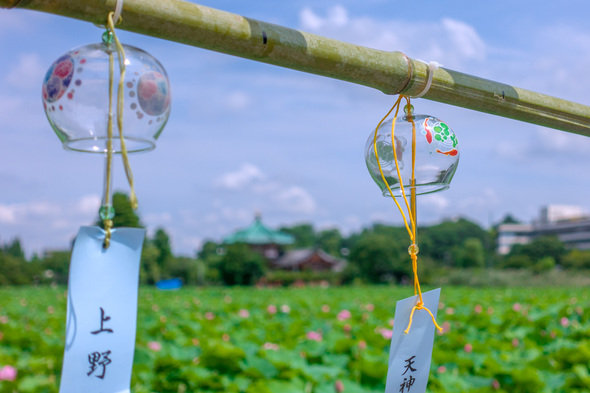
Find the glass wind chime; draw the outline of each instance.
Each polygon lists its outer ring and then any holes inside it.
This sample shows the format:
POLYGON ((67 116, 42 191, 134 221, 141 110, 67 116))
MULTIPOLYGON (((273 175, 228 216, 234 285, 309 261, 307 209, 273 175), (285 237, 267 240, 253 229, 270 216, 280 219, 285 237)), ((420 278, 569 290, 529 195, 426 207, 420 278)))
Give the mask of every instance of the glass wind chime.
MULTIPOLYGON (((165 70, 158 60, 143 50, 119 43, 113 23, 121 21, 113 12, 108 14, 106 30, 100 43, 87 45, 70 51, 60 57, 51 65, 43 81, 42 92, 43 105, 49 122, 66 150, 105 155, 105 172, 102 203, 98 213, 104 224, 104 230, 96 226, 81 227, 75 241, 69 270, 66 339, 60 393, 89 392, 129 392, 135 342, 139 269, 140 257, 145 231, 137 228, 113 228, 113 219, 116 213, 111 202, 113 154, 121 154, 130 189, 130 197, 133 208, 137 207, 128 153, 152 151, 170 115, 170 84, 165 70)), ((116 13, 120 13, 123 4, 118 0, 116 13)))
MULTIPOLYGON (((415 393, 425 393, 429 374, 435 327, 442 330, 435 320, 439 302, 440 288, 422 294, 418 277, 417 265, 419 249, 417 235, 417 196, 448 189, 457 168, 460 156, 456 135, 446 123, 433 116, 416 114, 408 96, 400 96, 393 107, 370 134, 364 149, 366 165, 371 176, 385 197, 391 197, 400 211, 410 238, 410 244, 408 249, 411 259, 414 278, 414 296, 397 302, 396 306, 386 387, 386 393, 410 392, 415 393), (401 105, 405 101, 404 115, 398 117, 401 105), (392 119, 385 121, 393 111, 394 115, 392 119)), ((429 65, 428 81, 421 95, 425 94, 431 84, 434 72, 438 66, 433 61, 429 65)))

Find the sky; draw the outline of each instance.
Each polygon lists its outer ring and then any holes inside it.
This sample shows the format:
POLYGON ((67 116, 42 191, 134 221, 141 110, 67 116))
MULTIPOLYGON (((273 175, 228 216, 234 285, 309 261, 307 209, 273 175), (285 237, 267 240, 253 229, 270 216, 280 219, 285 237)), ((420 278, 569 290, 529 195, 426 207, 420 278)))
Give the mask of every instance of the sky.
MULTIPOLYGON (((347 235, 377 222, 400 226, 401 217, 391 199, 384 198, 369 176, 364 161, 363 148, 369 135, 396 98, 369 88, 119 30, 121 42, 141 48, 157 57, 166 69, 172 85, 171 115, 154 151, 130 156, 139 202, 138 212, 149 233, 162 226, 170 234, 175 253, 192 256, 205 239, 219 240, 236 230, 250 225, 257 211, 271 228, 309 222, 319 230, 337 227, 347 235)), ((413 58, 436 61, 451 69, 590 106, 590 25, 587 20, 590 4, 585 0, 568 1, 558 8, 553 2, 528 0, 483 2, 429 0, 412 2, 394 0, 251 2, 222 0, 199 2, 210 7, 344 41, 387 51, 401 51, 413 58)), ((68 248, 79 227, 95 222, 102 192, 103 158, 64 150, 47 121, 41 101, 41 83, 49 66, 69 49, 101 41, 102 30, 89 23, 38 12, 14 9, 0 11, 0 154, 0 244, 18 237, 28 253, 68 248)), ((525 222, 536 219, 542 206, 551 204, 576 205, 590 211, 590 138, 421 99, 412 101, 417 113, 433 115, 448 123, 457 135, 462 156, 450 190, 418 197, 418 225, 428 225, 462 216, 488 228, 509 213, 525 222)), ((122 166, 117 156, 115 189, 128 192, 122 166)))

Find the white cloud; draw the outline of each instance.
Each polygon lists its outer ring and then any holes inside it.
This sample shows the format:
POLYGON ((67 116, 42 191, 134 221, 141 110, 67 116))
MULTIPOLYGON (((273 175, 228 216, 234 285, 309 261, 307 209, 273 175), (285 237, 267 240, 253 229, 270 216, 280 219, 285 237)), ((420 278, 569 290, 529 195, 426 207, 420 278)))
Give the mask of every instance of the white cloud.
POLYGON ((247 108, 250 104, 252 100, 250 96, 246 93, 242 91, 235 91, 226 96, 225 103, 226 107, 234 112, 238 112, 243 110, 247 108))
POLYGON ((223 189, 232 190, 238 190, 243 189, 259 181, 263 181, 266 177, 260 169, 252 164, 244 163, 237 171, 225 173, 215 182, 215 186, 223 189))
POLYGON ((312 196, 303 188, 296 186, 292 186, 279 192, 275 197, 280 207, 284 210, 294 213, 311 214, 316 210, 316 204, 312 196))
POLYGON ((422 205, 428 205, 430 209, 437 212, 441 212, 449 206, 449 199, 439 193, 434 194, 429 194, 425 195, 420 198, 422 205))
POLYGON ((11 85, 18 88, 38 88, 40 91, 41 81, 43 80, 43 76, 46 71, 42 65, 37 54, 33 53, 24 53, 19 56, 18 62, 11 67, 6 76, 6 82, 11 85))
POLYGON ((453 48, 460 52, 464 58, 470 59, 485 60, 486 47, 483 41, 473 27, 463 22, 447 18, 442 20, 442 26, 446 31, 448 37, 453 45, 453 48))
POLYGON ((80 199, 76 205, 76 209, 79 213, 91 215, 92 214, 97 214, 101 204, 101 199, 98 195, 90 195, 84 196, 80 199))
POLYGON ((304 8, 299 15, 302 30, 356 44, 389 51, 398 50, 403 52, 411 57, 429 60, 435 60, 452 67, 457 67, 464 61, 483 61, 486 57, 486 45, 474 27, 464 22, 448 18, 409 23, 401 20, 389 20, 377 19, 363 16, 349 17, 347 10, 341 6, 335 6, 328 9, 324 18, 308 7, 304 8))
POLYGON ((16 220, 16 207, 13 205, 0 205, 0 222, 6 224, 11 224, 15 222, 16 220))

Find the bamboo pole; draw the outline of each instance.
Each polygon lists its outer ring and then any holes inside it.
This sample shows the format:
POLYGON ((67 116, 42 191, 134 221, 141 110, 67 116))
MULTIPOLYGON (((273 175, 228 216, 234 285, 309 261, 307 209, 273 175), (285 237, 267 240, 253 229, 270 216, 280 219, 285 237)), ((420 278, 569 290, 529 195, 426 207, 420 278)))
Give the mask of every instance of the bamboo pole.
MULTIPOLYGON (((342 80, 374 88, 388 94, 416 95, 425 87, 427 75, 427 65, 408 57, 400 52, 381 51, 331 39, 252 19, 180 0, 125 0, 122 13, 123 21, 118 27, 122 29, 292 69, 342 80)), ((432 85, 423 98, 444 103, 583 135, 590 136, 590 107, 580 104, 443 68, 439 68, 434 74, 432 85)), ((20 8, 51 13, 87 21, 98 24, 104 24, 108 12, 114 9, 116 0, 0 0, 0 8, 20 8)))

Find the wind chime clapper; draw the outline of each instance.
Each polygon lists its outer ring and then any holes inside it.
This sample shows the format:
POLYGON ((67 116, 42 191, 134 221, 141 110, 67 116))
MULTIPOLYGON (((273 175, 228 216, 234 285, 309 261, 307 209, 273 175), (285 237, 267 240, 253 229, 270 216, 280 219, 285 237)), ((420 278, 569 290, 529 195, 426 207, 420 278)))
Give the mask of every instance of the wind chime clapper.
MULTIPOLYGON (((419 251, 416 233, 417 223, 417 196, 436 192, 448 189, 457 168, 460 156, 457 139, 454 132, 446 123, 435 117, 427 115, 415 114, 409 97, 400 96, 393 107, 370 134, 365 145, 365 161, 371 176, 385 197, 392 197, 402 216, 411 241, 408 251, 411 257, 414 276, 414 285, 415 295, 419 295, 418 302, 411 313, 408 327, 404 332, 409 333, 414 311, 423 309, 432 314, 423 304, 417 269, 417 255, 419 251), (404 99, 406 103, 403 116, 398 117, 401 104, 404 99), (385 121, 393 111, 393 118, 385 121), (408 215, 407 219, 404 211, 404 205, 408 215)), ((440 329, 433 316, 434 325, 440 329)))
POLYGON ((102 203, 98 213, 106 229, 105 248, 109 246, 110 230, 115 213, 112 203, 112 154, 121 154, 127 178, 129 182, 132 204, 136 209, 137 205, 134 191, 132 174, 127 157, 128 153, 152 151, 170 115, 170 83, 165 69, 157 59, 139 48, 120 44, 115 32, 113 20, 117 22, 119 17, 110 12, 106 30, 102 37, 102 42, 83 46, 69 51, 57 59, 47 71, 42 88, 43 105, 50 124, 66 150, 105 155, 105 170, 102 203))

